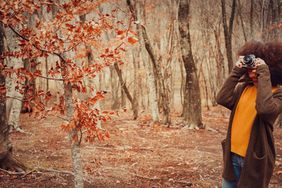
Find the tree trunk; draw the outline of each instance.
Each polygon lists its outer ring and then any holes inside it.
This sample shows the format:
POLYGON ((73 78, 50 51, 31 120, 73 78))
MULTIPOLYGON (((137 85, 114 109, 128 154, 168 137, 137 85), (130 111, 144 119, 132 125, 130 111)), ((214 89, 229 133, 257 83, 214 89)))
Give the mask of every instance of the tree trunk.
POLYGON ((170 114, 169 99, 167 95, 165 90, 166 90, 163 76, 162 76, 159 64, 156 59, 156 57, 154 54, 153 49, 147 34, 146 30, 144 26, 141 26, 142 30, 141 31, 142 35, 145 45, 145 47, 149 55, 152 65, 150 66, 149 67, 153 69, 153 78, 157 84, 158 89, 156 89, 156 93, 158 93, 159 91, 160 101, 159 100, 158 105, 160 102, 165 118, 164 124, 170 124, 170 114))
MULTIPOLYGON (((28 98, 33 98, 35 96, 36 88, 35 79, 31 79, 33 80, 26 80, 25 82, 25 86, 24 93, 22 98, 25 100, 30 99, 28 98)), ((32 72, 33 74, 36 69, 36 59, 23 59, 23 63, 24 67, 26 70, 32 72)), ((21 109, 20 107, 22 113, 26 113, 31 112, 32 109, 29 109, 27 108, 23 105, 21 105, 21 109)), ((43 88, 39 87, 41 88, 39 89, 45 89, 43 88)), ((47 80, 48 82, 48 79, 47 80)))
POLYGON ((277 40, 281 39, 282 32, 280 27, 279 29, 278 25, 281 23, 282 20, 281 15, 282 17, 281 12, 282 2, 281 2, 278 0, 274 0, 268 1, 270 0, 264 0, 262 3, 262 11, 261 15, 262 29, 261 27, 262 33, 262 38, 267 41, 270 40, 277 40))
POLYGON ((152 118, 155 123, 159 122, 159 110, 158 106, 157 91, 155 83, 155 79, 153 71, 152 65, 151 63, 147 63, 147 67, 146 65, 147 71, 148 80, 149 94, 149 106, 150 104, 152 118))
POLYGON ((4 30, 2 24, 0 24, 0 59, 0 108, 0 168, 5 168, 5 164, 7 159, 10 158, 11 153, 12 151, 12 147, 8 137, 9 137, 9 127, 7 122, 6 111, 6 93, 5 78, 3 74, 4 64, 4 59, 2 55, 4 51, 4 30))
MULTIPOLYGON (((16 130, 21 131, 19 120, 22 104, 23 95, 19 92, 19 89, 22 89, 22 85, 24 85, 24 83, 19 82, 15 73, 14 72, 11 76, 6 78, 6 83, 8 100, 7 101, 7 106, 8 124, 12 126, 10 127, 16 130), (20 87, 17 91, 16 87, 18 86, 20 87)), ((17 37, 14 33, 10 28, 6 28, 6 33, 8 44, 8 50, 11 52, 15 52, 19 49, 17 37)), ((23 66, 23 62, 21 58, 17 58, 14 57, 5 59, 9 62, 7 66, 12 67, 15 69, 22 68, 23 66)))
POLYGON ((255 8, 254 10, 255 0, 251 0, 250 11, 250 33, 251 35, 254 31, 254 24, 253 26, 254 22, 254 12, 255 8))
POLYGON ((4 67, 4 59, 2 55, 4 51, 4 29, 2 24, 0 24, 0 168, 8 170, 12 170, 21 171, 25 170, 25 169, 24 165, 20 163, 16 160, 12 158, 12 146, 10 141, 9 140, 9 126, 7 121, 6 106, 6 88, 5 77, 3 73, 4 67))
POLYGON ((178 13, 180 38, 180 43, 183 61, 186 73, 186 77, 184 97, 184 106, 183 111, 184 121, 188 128, 202 128, 203 126, 202 122, 201 101, 200 94, 199 81, 197 76, 197 72, 192 52, 189 25, 189 12, 190 0, 180 0, 178 13))
MULTIPOLYGON (((156 59, 154 53, 153 55, 153 50, 148 37, 146 31, 145 27, 140 24, 137 24, 137 29, 139 37, 143 39, 144 44, 149 56, 151 61, 147 64, 148 72, 147 70, 148 75, 149 87, 149 93, 151 112, 152 118, 154 123, 160 122, 159 121, 159 112, 157 94, 157 88, 155 83, 156 83, 158 79, 157 75, 158 76, 156 64, 156 59)), ((127 0, 127 4, 133 17, 136 23, 137 21, 138 23, 137 12, 132 4, 130 0, 127 0)))
POLYGON ((225 42, 226 52, 228 63, 228 70, 230 73, 233 68, 232 47, 232 36, 234 19, 235 15, 236 5, 236 0, 234 0, 232 1, 231 14, 229 21, 229 27, 227 24, 227 20, 225 0, 221 0, 222 14, 223 25, 225 42))
MULTIPOLYGON (((71 142, 71 154, 73 166, 75 188, 83 188, 84 184, 83 177, 83 171, 81 159, 80 150, 80 145, 78 137, 78 131, 75 126, 72 130, 70 134, 69 132, 69 138, 71 142)), ((72 95, 73 95, 72 91, 72 87, 71 83, 64 80, 64 93, 66 108, 66 113, 67 119, 70 121, 72 119, 74 111, 74 105, 73 107, 74 102, 72 100, 72 95)), ((63 79, 68 77, 68 68, 66 63, 64 59, 62 57, 61 62, 61 71, 62 77, 63 79)))
POLYGON ((247 42, 247 37, 245 29, 245 27, 242 14, 242 8, 240 0, 238 0, 238 13, 240 20, 243 34, 245 42, 247 42))
MULTIPOLYGON (((75 188, 83 188, 84 186, 83 173, 83 168, 81 159, 80 148, 80 139, 78 135, 78 131, 76 127, 77 125, 74 126, 68 136, 71 143, 71 153, 72 161, 74 176, 74 182, 75 188)), ((61 75, 64 80, 63 82, 64 90, 64 96, 66 108, 66 114, 68 121, 71 121, 73 117, 74 113, 74 106, 73 95, 72 84, 66 80, 69 76, 68 71, 68 66, 66 61, 65 60, 65 55, 61 53, 60 57, 61 69, 61 75)), ((53 13, 53 15, 56 15, 56 8, 53 13)))
MULTIPOLYGON (((133 58, 134 74, 134 83, 133 100, 132 108, 133 110, 133 119, 137 119, 138 118, 139 108, 139 104, 138 99, 140 96, 139 91, 143 88, 140 88, 141 83, 139 79, 138 72, 139 68, 138 64, 139 66, 139 61, 140 57, 137 57, 138 61, 137 59, 137 62, 135 58, 133 54, 133 58), (140 86, 139 84, 137 83, 140 83, 140 86)), ((137 56, 139 56, 139 54, 141 53, 137 52, 137 56)))
POLYGON ((279 128, 282 128, 282 114, 280 114, 279 117, 278 124, 279 128))
POLYGON ((114 69, 114 66, 110 66, 110 71, 111 77, 110 75, 111 85, 111 89, 112 93, 111 91, 112 98, 111 109, 115 110, 118 109, 119 109, 120 105, 120 101, 118 96, 119 90, 119 82, 117 82, 116 78, 116 74, 114 73, 116 73, 114 69))
MULTIPOLYGON (((122 90, 126 95, 131 104, 134 116, 133 120, 134 119, 137 119, 138 114, 138 110, 136 104, 133 99, 128 89, 124 80, 123 79, 122 72, 117 63, 115 61, 114 66, 114 67, 117 73, 122 90)), ((135 84, 137 84, 136 82, 135 84)))
POLYGON ((225 75, 224 56, 221 50, 220 35, 220 29, 216 30, 215 28, 214 32, 215 40, 216 50, 215 54, 216 64, 217 69, 216 67, 217 72, 218 70, 216 78, 217 82, 217 89, 218 89, 222 86, 225 75))

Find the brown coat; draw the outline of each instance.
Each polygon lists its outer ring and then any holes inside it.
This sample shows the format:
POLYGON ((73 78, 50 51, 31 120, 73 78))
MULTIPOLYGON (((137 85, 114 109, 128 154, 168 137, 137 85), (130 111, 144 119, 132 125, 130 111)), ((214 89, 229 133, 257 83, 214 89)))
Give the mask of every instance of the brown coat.
MULTIPOLYGON (((252 129, 249 143, 244 161, 244 168, 242 169, 240 179, 238 183, 238 188, 248 188, 252 187, 259 188, 264 188, 268 187, 273 171, 276 157, 273 136, 273 125, 277 117, 282 111, 282 88, 278 88, 273 94, 272 89, 269 70, 267 65, 262 65, 257 68, 258 80, 256 106, 257 115, 254 122, 252 129)), ((219 92, 217 96, 217 103, 222 105, 231 110, 230 119, 226 138, 222 142, 224 164, 223 173, 223 178, 230 182, 235 181, 235 177, 231 160, 231 128, 236 106, 242 93, 242 92, 248 83, 244 82, 240 83, 239 80, 247 71, 242 68, 235 67, 219 92)))

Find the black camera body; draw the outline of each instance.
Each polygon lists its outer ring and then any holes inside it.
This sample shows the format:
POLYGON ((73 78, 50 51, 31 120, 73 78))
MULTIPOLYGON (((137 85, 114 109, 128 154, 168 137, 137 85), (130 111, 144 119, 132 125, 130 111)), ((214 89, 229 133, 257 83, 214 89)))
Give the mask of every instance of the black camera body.
POLYGON ((242 64, 243 64, 243 67, 250 69, 255 69, 256 65, 255 64, 255 59, 256 59, 255 55, 251 54, 244 56, 242 64))

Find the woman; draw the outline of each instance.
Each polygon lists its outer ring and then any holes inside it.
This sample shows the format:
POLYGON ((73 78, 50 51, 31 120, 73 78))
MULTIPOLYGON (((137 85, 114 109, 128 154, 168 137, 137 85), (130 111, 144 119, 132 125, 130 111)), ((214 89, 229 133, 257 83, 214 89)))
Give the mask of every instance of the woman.
POLYGON ((282 69, 278 66, 282 66, 282 43, 265 43, 253 41, 244 45, 238 52, 239 58, 231 73, 223 85, 217 96, 217 103, 231 110, 229 125, 226 138, 222 141, 224 163, 222 188, 234 187, 245 188, 267 188, 273 172, 275 161, 275 152, 273 136, 272 132, 274 123, 279 114, 282 113, 282 89, 277 86, 282 83, 282 69), (247 57, 252 54, 256 57, 250 62, 246 61, 247 57))

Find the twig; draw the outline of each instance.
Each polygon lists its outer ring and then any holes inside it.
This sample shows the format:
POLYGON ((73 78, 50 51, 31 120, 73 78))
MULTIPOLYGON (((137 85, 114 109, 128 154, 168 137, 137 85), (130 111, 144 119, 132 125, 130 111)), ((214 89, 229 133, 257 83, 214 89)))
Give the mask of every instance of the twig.
POLYGON ((26 173, 24 172, 16 172, 10 171, 3 169, 0 168, 0 171, 2 171, 10 175, 21 175, 26 173))
POLYGON ((184 184, 186 186, 192 186, 193 185, 192 182, 186 181, 173 181, 176 183, 184 184))
POLYGON ((136 176, 144 179, 148 179, 153 181, 156 180, 160 180, 162 179, 157 177, 153 176, 155 177, 150 177, 144 176, 137 174, 133 174, 136 176))
POLYGON ((69 121, 70 120, 66 118, 61 116, 49 113, 48 114, 49 116, 53 116, 65 121, 69 121))
POLYGON ((28 175, 35 172, 38 173, 42 173, 35 170, 37 169, 34 169, 26 173, 22 176, 21 177, 23 178, 28 175))
POLYGON ((42 76, 36 76, 42 78, 49 80, 63 81, 66 79, 59 78, 55 78, 42 76))
POLYGON ((61 170, 51 169, 47 169, 39 167, 40 168, 36 168, 36 171, 42 172, 46 171, 44 172, 49 172, 62 173, 67 174, 74 175, 73 172, 69 171, 61 170))
POLYGON ((19 133, 23 133, 28 135, 32 135, 32 133, 28 132, 27 132, 21 128, 19 127, 15 127, 12 125, 9 126, 13 128, 10 129, 10 133, 19 132, 19 133))
MULTIPOLYGON (((66 61, 60 53, 56 52, 52 52, 45 49, 42 49, 36 45, 32 43, 32 46, 36 48, 38 50, 44 53, 54 54, 55 55, 59 57, 59 59, 61 59, 65 64, 66 62, 66 61)), ((11 26, 9 25, 7 26, 19 37, 26 41, 31 42, 29 41, 31 40, 26 37, 22 35, 11 26)))
POLYGON ((21 177, 24 177, 32 173, 38 173, 49 172, 62 173, 67 174, 74 175, 73 172, 69 171, 60 170, 52 169, 39 168, 35 168, 32 170, 28 172, 22 171, 24 172, 16 172, 10 171, 3 169, 0 168, 0 171, 2 171, 10 175, 24 175, 21 177))

